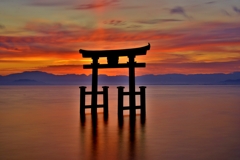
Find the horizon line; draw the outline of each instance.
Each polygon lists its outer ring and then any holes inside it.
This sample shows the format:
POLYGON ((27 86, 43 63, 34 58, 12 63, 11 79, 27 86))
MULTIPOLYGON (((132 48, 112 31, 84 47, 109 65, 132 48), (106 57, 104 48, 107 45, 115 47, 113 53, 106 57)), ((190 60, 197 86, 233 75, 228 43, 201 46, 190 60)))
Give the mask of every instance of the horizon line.
MULTIPOLYGON (((194 73, 190 74, 178 73, 174 73, 158 74, 146 74, 135 76, 137 77, 149 75, 157 76, 160 75, 209 75, 222 74, 227 75, 229 74, 240 73, 240 71, 235 71, 233 72, 225 73, 221 72, 211 73, 194 73)), ((39 72, 44 73, 51 74, 55 76, 70 75, 76 75, 80 76, 81 75, 90 76, 93 74, 87 74, 89 75, 82 73, 84 74, 76 74, 72 73, 66 74, 55 74, 50 72, 35 70, 31 71, 25 71, 14 73, 9 74, 5 75, 0 75, 1 76, 5 77, 6 76, 17 74, 20 74, 30 72, 39 72)), ((121 76, 127 76, 128 78, 128 75, 112 75, 102 74, 98 74, 98 76, 102 76, 101 75, 110 77, 121 76)))

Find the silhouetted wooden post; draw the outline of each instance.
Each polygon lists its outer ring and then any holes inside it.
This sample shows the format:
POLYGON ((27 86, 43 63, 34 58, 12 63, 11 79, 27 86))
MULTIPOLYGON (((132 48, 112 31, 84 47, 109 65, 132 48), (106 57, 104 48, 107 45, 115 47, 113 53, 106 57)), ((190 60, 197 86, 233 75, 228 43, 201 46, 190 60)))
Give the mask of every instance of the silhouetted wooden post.
POLYGON ((108 88, 110 87, 106 86, 101 87, 103 88, 103 102, 104 108, 103 106, 104 110, 104 117, 107 118, 108 116, 108 88))
POLYGON ((92 57, 93 62, 92 65, 93 66, 92 71, 92 91, 91 106, 91 112, 92 116, 96 116, 97 114, 97 97, 98 81, 98 57, 92 57))
POLYGON ((125 87, 121 86, 117 87, 118 89, 118 118, 121 119, 123 118, 123 103, 124 97, 123 92, 125 87))
POLYGON ((139 87, 140 89, 140 99, 141 113, 141 118, 142 120, 145 119, 146 115, 146 102, 145 98, 146 96, 145 92, 146 86, 141 86, 139 87))
POLYGON ((129 95, 130 99, 129 97, 130 104, 129 102, 130 106, 129 106, 130 108, 130 116, 135 117, 136 115, 136 108, 135 110, 136 105, 134 104, 136 104, 135 95, 135 62, 134 58, 135 60, 135 55, 130 55, 132 56, 128 56, 129 60, 128 64, 129 62, 129 95))
POLYGON ((86 95, 85 97, 86 87, 85 86, 81 86, 79 87, 80 89, 80 114, 82 117, 85 116, 85 99, 86 95))

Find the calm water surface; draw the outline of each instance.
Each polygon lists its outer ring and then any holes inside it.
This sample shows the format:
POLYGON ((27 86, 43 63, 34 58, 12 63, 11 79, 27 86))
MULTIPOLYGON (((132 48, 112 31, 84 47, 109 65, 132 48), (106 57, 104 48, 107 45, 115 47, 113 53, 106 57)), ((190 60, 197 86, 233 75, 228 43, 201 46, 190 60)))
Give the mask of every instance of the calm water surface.
MULTIPOLYGON (((109 118, 105 122, 103 118, 102 110, 99 110, 97 121, 93 123, 91 119, 91 114, 87 113, 85 123, 81 123, 79 115, 79 90, 78 86, 0 86, 0 160, 24 160, 28 159, 41 160, 50 160, 55 159, 60 160, 95 159, 99 160, 106 159, 112 160, 115 159, 126 159, 177 160, 240 160, 240 86, 147 86, 147 109, 146 122, 141 125, 139 114, 134 125, 129 123, 129 113, 125 111, 123 127, 119 127, 117 116, 117 91, 116 86, 110 86, 109 91, 109 118)), ((89 104, 90 98, 87 98, 89 104)), ((125 105, 129 104, 125 101, 125 105)))

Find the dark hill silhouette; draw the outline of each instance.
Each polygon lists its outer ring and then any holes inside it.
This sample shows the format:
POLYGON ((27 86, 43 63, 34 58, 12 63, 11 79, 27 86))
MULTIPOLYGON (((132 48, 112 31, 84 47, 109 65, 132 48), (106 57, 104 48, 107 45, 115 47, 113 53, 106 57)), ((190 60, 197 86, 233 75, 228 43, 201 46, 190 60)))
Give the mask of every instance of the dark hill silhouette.
POLYGON ((236 79, 232 80, 234 79, 230 79, 223 82, 223 83, 235 85, 238 84, 236 85, 240 85, 240 79, 236 79))
POLYGON ((27 79, 17 79, 19 80, 14 80, 12 84, 15 85, 43 85, 46 83, 35 81, 37 80, 27 79))
MULTIPOLYGON (((155 75, 151 74, 147 75, 139 76, 136 77, 136 84, 161 85, 202 85, 206 84, 207 85, 236 84, 240 84, 239 82, 240 76, 240 72, 236 72, 228 74, 219 73, 213 74, 192 74, 188 75, 180 74, 173 74, 155 75)), ((18 80, 25 80, 24 84, 41 85, 45 84, 46 85, 84 85, 91 84, 91 75, 88 76, 84 74, 78 75, 74 74, 60 75, 56 75, 44 72, 38 71, 27 71, 27 72, 12 74, 5 76, 0 76, 0 85, 11 85, 22 84, 18 80), (31 80, 33 81, 26 81, 31 80)), ((123 85, 128 83, 128 76, 121 75, 115 76, 99 75, 99 84, 104 85, 112 85, 116 84, 123 85)))

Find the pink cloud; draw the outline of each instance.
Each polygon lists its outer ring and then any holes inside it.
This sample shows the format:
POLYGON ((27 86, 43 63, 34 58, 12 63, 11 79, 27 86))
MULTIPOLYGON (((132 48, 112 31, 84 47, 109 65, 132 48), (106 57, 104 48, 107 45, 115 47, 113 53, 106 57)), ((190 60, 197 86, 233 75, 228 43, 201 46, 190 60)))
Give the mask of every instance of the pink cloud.
MULTIPOLYGON (((191 66, 198 65, 201 69, 200 65, 192 61, 190 56, 196 57, 203 52, 211 54, 219 52, 223 55, 224 53, 229 54, 233 52, 235 56, 231 58, 225 58, 226 61, 232 61, 230 68, 236 70, 237 66, 234 60, 240 60, 235 54, 239 53, 240 39, 237 33, 240 33, 240 23, 202 23, 188 28, 184 28, 168 30, 140 30, 108 29, 101 28, 97 29, 84 29, 83 27, 75 25, 64 25, 60 23, 47 24, 45 23, 28 23, 23 29, 38 33, 34 36, 0 36, 0 50, 1 58, 22 57, 52 57, 66 59, 70 58, 81 59, 81 55, 77 52, 81 48, 83 49, 88 48, 95 49, 96 47, 101 48, 104 43, 104 47, 109 46, 119 48, 125 48, 125 44, 129 44, 144 43, 150 42, 152 47, 146 58, 150 62, 154 62, 154 59, 162 59, 158 63, 165 64, 164 68, 168 64, 176 67, 171 69, 184 68, 182 66, 191 66), (193 55, 178 55, 186 51, 193 51, 193 55), (189 65, 190 61, 194 64, 189 65), (183 63, 178 67, 179 63, 183 63)), ((205 64, 204 66, 220 68, 217 66, 218 62, 214 65, 205 64)))
POLYGON ((100 8, 105 7, 112 6, 116 4, 116 2, 119 2, 119 0, 110 0, 106 1, 102 1, 97 3, 95 3, 81 4, 76 7, 75 8, 75 9, 80 10, 86 10, 100 8))

